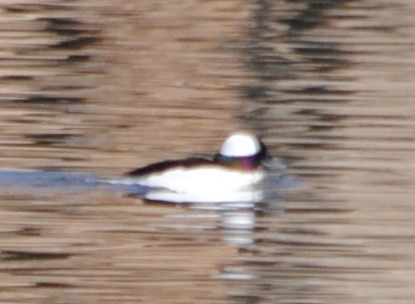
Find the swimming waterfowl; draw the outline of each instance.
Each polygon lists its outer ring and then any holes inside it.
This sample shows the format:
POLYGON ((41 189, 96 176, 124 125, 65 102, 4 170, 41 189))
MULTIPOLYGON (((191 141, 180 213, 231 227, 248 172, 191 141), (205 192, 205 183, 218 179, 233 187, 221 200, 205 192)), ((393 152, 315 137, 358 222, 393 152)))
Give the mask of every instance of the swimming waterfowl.
POLYGON ((265 145, 253 134, 245 132, 238 132, 229 136, 224 142, 219 152, 211 159, 193 157, 177 160, 168 160, 148 165, 126 173, 126 178, 129 183, 134 183, 151 189, 144 195, 145 199, 152 201, 161 201, 177 203, 186 203, 241 202, 256 201, 262 198, 260 185, 266 174, 266 169, 262 163, 267 158, 267 151, 265 145))

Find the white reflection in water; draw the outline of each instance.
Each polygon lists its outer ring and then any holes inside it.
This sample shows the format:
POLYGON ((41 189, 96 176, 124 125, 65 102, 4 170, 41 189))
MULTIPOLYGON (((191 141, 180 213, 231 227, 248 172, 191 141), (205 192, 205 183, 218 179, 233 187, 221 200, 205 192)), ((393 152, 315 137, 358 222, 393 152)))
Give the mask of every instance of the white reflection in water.
POLYGON ((253 236, 255 225, 255 213, 251 210, 242 211, 230 211, 223 214, 222 219, 222 226, 223 240, 227 243, 234 245, 241 246, 248 246, 254 244, 254 234, 253 236))

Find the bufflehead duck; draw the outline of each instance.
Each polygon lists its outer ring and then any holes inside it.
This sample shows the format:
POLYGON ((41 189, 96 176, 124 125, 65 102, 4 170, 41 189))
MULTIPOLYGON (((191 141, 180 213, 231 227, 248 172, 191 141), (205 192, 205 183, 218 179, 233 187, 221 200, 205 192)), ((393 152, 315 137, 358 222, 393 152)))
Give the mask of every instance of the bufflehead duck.
POLYGON ((145 200, 179 203, 203 203, 226 202, 249 202, 262 200, 262 193, 260 185, 266 173, 266 169, 261 165, 267 154, 265 145, 255 136, 249 133, 238 132, 233 134, 226 139, 219 152, 214 156, 212 160, 203 158, 195 157, 178 160, 168 160, 136 169, 126 174, 127 182, 144 186, 150 189, 144 196, 145 200))

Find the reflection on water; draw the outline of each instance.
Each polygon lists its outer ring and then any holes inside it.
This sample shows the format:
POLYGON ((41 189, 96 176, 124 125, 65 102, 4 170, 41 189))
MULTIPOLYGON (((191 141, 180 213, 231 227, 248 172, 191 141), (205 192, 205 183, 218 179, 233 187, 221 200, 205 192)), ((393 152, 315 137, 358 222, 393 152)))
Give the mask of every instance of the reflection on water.
POLYGON ((100 189, 64 191, 29 190, 19 177, 13 187, 0 191, 0 302, 36 303, 412 303, 415 296, 414 211, 413 119, 414 114, 412 77, 415 71, 413 17, 415 8, 407 1, 252 1, 198 1, 194 2, 136 1, 107 2, 87 0, 82 2, 51 1, 2 1, 0 22, 0 61, 0 159, 2 170, 30 169, 81 172, 87 176, 119 175, 137 166, 168 158, 213 154, 229 132, 239 128, 253 128, 261 135, 273 154, 287 160, 287 186, 302 181, 255 206, 220 205, 184 207, 149 204, 118 191, 100 189))

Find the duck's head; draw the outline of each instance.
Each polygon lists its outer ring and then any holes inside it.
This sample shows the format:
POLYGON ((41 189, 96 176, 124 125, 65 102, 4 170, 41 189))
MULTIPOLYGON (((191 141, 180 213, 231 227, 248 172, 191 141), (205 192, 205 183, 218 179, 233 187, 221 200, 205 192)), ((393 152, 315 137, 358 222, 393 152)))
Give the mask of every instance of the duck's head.
POLYGON ((214 161, 224 165, 236 168, 248 170, 256 169, 261 163, 261 161, 265 159, 267 152, 265 145, 259 140, 259 138, 249 133, 241 132, 237 132, 228 137, 223 144, 219 153, 214 156, 214 161))

